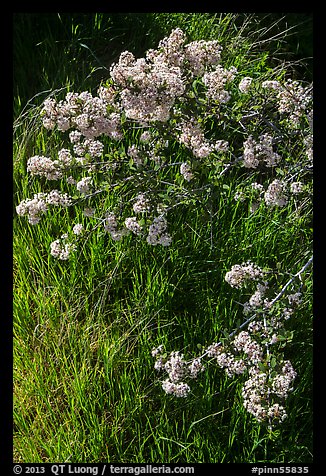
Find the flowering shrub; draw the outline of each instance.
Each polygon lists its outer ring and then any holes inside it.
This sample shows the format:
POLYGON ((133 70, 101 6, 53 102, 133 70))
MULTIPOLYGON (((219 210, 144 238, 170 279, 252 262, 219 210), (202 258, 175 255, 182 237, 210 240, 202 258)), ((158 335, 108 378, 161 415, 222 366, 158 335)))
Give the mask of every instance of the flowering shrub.
POLYGON ((243 304, 243 313, 249 316, 239 327, 219 342, 214 342, 207 347, 200 356, 186 361, 184 355, 177 351, 172 351, 169 356, 164 350, 162 345, 152 350, 152 356, 156 359, 154 367, 157 371, 166 372, 168 377, 162 382, 162 387, 165 392, 180 397, 185 397, 191 392, 189 384, 184 380, 197 378, 205 368, 204 360, 208 358, 224 369, 228 377, 244 375, 247 379, 244 383, 242 388, 243 406, 260 422, 267 422, 271 428, 275 423, 284 421, 287 415, 283 402, 287 397, 292 388, 296 373, 289 360, 284 359, 283 352, 284 344, 292 339, 292 333, 284 329, 284 324, 301 304, 302 295, 300 291, 286 294, 287 289, 297 278, 301 278, 302 273, 313 262, 311 257, 299 272, 293 276, 272 300, 265 296, 271 292, 268 283, 265 279, 268 272, 250 262, 240 265, 236 264, 225 274, 225 280, 233 287, 238 289, 252 287, 253 282, 257 282, 256 288, 248 301, 243 304), (248 330, 241 330, 246 326, 248 330))
MULTIPOLYGON (((234 201, 249 202, 251 214, 261 207, 285 207, 293 202, 295 206, 311 194, 313 105, 312 100, 312 85, 305 85, 287 78, 269 79, 245 75, 223 57, 223 50, 218 41, 194 41, 187 44, 184 32, 178 28, 160 42, 157 49, 148 50, 143 58, 136 59, 131 52, 125 51, 111 68, 108 80, 98 88, 96 96, 86 91, 80 93, 70 92, 61 101, 48 96, 42 107, 41 118, 44 128, 61 132, 66 144, 64 148, 46 151, 27 159, 27 173, 40 178, 47 189, 53 182, 62 184, 54 189, 23 200, 16 209, 18 215, 26 216, 30 224, 37 224, 54 207, 72 207, 82 209, 84 221, 75 223, 50 245, 50 254, 56 258, 67 261, 87 232, 101 228, 115 241, 131 234, 153 246, 170 246, 173 241, 173 224, 169 223, 169 211, 179 206, 205 206, 205 201, 211 192, 227 182, 231 170, 240 175, 245 172, 250 180, 243 180, 234 192, 234 201)), ((256 288, 244 308, 245 313, 253 312, 259 319, 250 321, 247 331, 241 330, 234 339, 224 343, 212 344, 205 353, 231 376, 246 373, 249 377, 243 387, 244 406, 259 420, 282 421, 286 415, 284 407, 273 399, 286 398, 296 374, 288 360, 276 360, 268 348, 278 344, 286 310, 276 315, 266 296, 268 288, 264 270, 250 262, 235 266, 224 276, 230 286, 240 289, 248 282, 256 282, 256 288)), ((159 347, 154 352, 156 369, 166 371, 168 376, 163 385, 164 392, 184 397, 191 391, 184 378, 195 378, 203 371, 202 356, 189 362, 176 350, 167 358, 159 347)), ((292 297, 292 304, 299 299, 292 297)))

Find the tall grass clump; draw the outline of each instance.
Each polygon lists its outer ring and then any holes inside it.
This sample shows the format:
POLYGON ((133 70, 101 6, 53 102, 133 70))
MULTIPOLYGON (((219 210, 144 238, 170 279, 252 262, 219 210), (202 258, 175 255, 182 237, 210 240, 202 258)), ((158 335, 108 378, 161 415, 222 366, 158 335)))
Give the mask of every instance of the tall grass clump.
POLYGON ((70 80, 70 63, 63 64, 64 81, 52 76, 41 94, 36 92, 26 108, 19 107, 15 127, 15 243, 15 456, 17 461, 124 462, 311 462, 312 300, 312 208, 313 120, 312 81, 294 76, 295 64, 278 55, 293 27, 279 29, 280 19, 272 22, 256 14, 159 14, 97 14, 89 19, 92 35, 82 36, 86 23, 79 18, 59 16, 60 23, 70 25, 74 40, 67 42, 63 55, 86 51, 99 65, 86 88, 84 68, 70 80), (100 46, 102 30, 117 48, 110 55, 100 46), (144 36, 130 27, 142 24, 144 36), (118 51, 118 40, 125 46, 118 51))

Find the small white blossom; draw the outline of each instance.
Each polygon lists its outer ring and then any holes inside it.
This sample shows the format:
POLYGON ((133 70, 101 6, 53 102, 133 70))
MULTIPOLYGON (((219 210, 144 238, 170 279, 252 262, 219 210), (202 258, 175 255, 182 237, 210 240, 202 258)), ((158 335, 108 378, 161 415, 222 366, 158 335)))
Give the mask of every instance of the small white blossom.
POLYGON ((163 344, 161 344, 157 347, 152 349, 151 354, 154 358, 155 357, 161 354, 161 353, 163 349, 163 344))
POLYGON ((34 156, 29 158, 27 162, 27 170, 31 175, 35 175, 42 176, 49 180, 57 180, 62 178, 63 176, 61 168, 59 162, 43 156, 34 156))
POLYGON ((189 371, 190 377, 195 378, 199 375, 198 374, 204 370, 204 366, 202 363, 201 359, 197 358, 193 360, 189 366, 189 371))
POLYGON ((290 192, 293 194, 299 194, 303 192, 304 190, 304 186, 302 182, 292 182, 290 186, 290 192))
POLYGON ((20 203, 16 208, 17 214, 21 216, 28 215, 28 222, 33 225, 38 224, 44 214, 48 211, 48 205, 45 199, 47 194, 40 193, 38 194, 34 194, 34 199, 23 199, 20 203))
POLYGON ((288 199, 286 193, 285 183, 277 179, 275 179, 268 187, 264 195, 264 199, 266 204, 271 207, 273 206, 277 206, 282 207, 286 206, 288 202, 288 199))
POLYGON ((214 149, 218 152, 227 152, 229 148, 229 142, 225 140, 217 140, 214 145, 214 149))
POLYGON ((81 141, 82 135, 79 131, 75 130, 69 133, 69 138, 71 143, 75 144, 81 141))
POLYGON ((150 201, 145 195, 141 193, 136 198, 136 200, 133 205, 133 209, 135 213, 144 213, 150 211, 150 201))
POLYGON ((188 384, 182 382, 176 383, 172 382, 168 379, 167 378, 164 382, 163 380, 162 386, 163 390, 168 394, 172 394, 177 397, 187 397, 190 391, 190 388, 188 384))
POLYGON ((262 83, 262 87, 266 89, 276 90, 280 90, 281 89, 281 85, 278 81, 272 80, 267 80, 262 83))
POLYGON ((75 226, 74 224, 73 230, 72 230, 75 235, 80 235, 84 230, 84 228, 82 224, 76 224, 75 226))
POLYGON ((170 236, 166 231, 167 227, 167 222, 164 216, 158 216, 160 217, 155 217, 153 221, 148 230, 147 242, 152 245, 162 244, 164 246, 169 246, 172 240, 170 236))
POLYGON ((170 381, 174 382, 178 382, 179 381, 185 376, 187 372, 186 367, 186 362, 184 361, 183 354, 180 354, 179 351, 172 351, 168 359, 165 364, 165 369, 168 373, 170 381))
POLYGON ((47 194, 45 194, 45 199, 48 204, 56 206, 69 207, 72 203, 72 199, 69 195, 58 190, 53 190, 47 194))
POLYGON ((182 163, 180 167, 180 172, 183 176, 185 180, 190 181, 194 176, 194 175, 189 164, 185 163, 182 163))
POLYGON ((142 227, 137 221, 136 217, 129 217, 125 219, 125 225, 127 229, 131 231, 135 234, 138 235, 142 234, 142 227))
POLYGON ((252 85, 253 78, 249 77, 245 77, 240 81, 239 86, 239 88, 240 92, 244 93, 248 93, 250 89, 251 83, 252 85))
POLYGON ((236 288, 240 288, 249 280, 256 280, 263 277, 264 273, 262 269, 255 264, 250 262, 248 262, 241 265, 233 265, 230 271, 225 274, 225 279, 231 286, 236 288))
POLYGON ((75 246, 71 243, 66 243, 65 244, 64 239, 58 239, 51 243, 50 248, 51 255, 61 260, 67 260, 69 257, 71 252, 75 250, 75 246))
POLYGON ((77 182, 76 186, 78 191, 81 193, 86 195, 90 190, 93 182, 91 177, 85 177, 78 182, 77 182))

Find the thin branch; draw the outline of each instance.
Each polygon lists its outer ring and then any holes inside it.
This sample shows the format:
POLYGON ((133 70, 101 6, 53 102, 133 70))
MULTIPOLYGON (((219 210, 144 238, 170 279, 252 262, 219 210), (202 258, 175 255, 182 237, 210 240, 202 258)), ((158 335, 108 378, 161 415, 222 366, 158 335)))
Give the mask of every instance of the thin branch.
MULTIPOLYGON (((291 277, 287 283, 286 283, 281 290, 269 304, 269 308, 271 308, 282 296, 286 290, 295 279, 298 278, 301 280, 301 276, 304 271, 310 266, 313 260, 313 256, 312 256, 299 271, 291 277)), ((232 337, 238 332, 249 324, 258 314, 255 313, 251 316, 239 326, 234 330, 228 334, 228 338, 232 337)), ((208 355, 209 351, 207 349, 202 355, 196 358, 200 359, 208 355)), ((222 346, 222 342, 221 341, 214 345, 218 346, 222 346)), ((188 364, 191 363, 193 359, 192 359, 186 363, 188 364)))

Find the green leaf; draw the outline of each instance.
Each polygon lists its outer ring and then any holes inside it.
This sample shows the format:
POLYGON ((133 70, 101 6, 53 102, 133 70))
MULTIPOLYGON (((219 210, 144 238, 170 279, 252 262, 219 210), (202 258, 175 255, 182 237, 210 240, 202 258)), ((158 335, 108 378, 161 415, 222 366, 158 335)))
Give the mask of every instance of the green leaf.
POLYGON ((275 357, 273 356, 272 356, 270 361, 270 365, 272 369, 276 367, 277 363, 277 361, 275 357))
POLYGON ((278 340, 279 341, 286 341, 287 339, 285 335, 279 335, 277 336, 278 340))
POLYGON ((265 373, 266 372, 266 368, 265 364, 261 363, 263 362, 258 362, 258 366, 261 371, 265 373))

